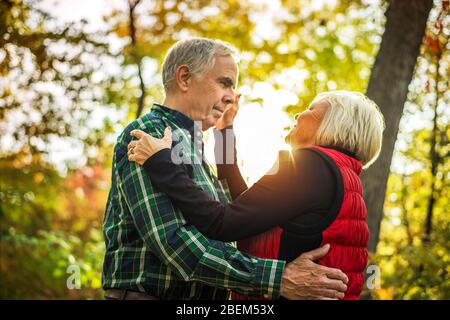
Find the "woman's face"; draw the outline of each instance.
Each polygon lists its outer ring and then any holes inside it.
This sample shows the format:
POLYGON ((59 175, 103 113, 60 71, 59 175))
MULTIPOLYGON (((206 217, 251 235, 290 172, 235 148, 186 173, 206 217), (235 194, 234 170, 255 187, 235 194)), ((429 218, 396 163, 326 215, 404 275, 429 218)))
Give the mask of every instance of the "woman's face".
POLYGON ((310 145, 313 145, 315 141, 315 137, 322 120, 329 107, 328 103, 324 101, 320 101, 310 105, 304 112, 296 114, 293 118, 296 120, 296 124, 291 130, 288 134, 285 139, 286 143, 291 145, 292 149, 296 149, 310 145))

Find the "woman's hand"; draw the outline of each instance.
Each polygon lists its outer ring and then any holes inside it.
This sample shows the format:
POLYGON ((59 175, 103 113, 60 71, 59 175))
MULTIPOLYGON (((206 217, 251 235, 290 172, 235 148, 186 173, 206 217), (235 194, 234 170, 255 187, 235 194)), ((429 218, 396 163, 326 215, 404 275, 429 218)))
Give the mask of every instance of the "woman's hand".
POLYGON ((164 137, 160 139, 155 138, 148 134, 140 130, 134 130, 129 133, 138 140, 131 141, 128 145, 128 160, 136 162, 141 165, 149 158, 159 151, 166 148, 170 149, 172 144, 172 132, 170 127, 167 127, 164 132, 164 137))
POLYGON ((234 103, 231 103, 227 105, 225 110, 221 118, 218 119, 215 126, 217 130, 221 130, 232 125, 237 114, 239 109, 239 100, 241 96, 241 94, 237 94, 234 103))

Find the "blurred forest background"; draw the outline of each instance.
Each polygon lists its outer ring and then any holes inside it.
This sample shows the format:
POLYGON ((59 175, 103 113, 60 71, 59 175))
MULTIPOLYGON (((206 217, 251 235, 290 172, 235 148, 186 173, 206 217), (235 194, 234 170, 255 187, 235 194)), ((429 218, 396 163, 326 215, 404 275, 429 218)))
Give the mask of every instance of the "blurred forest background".
MULTIPOLYGON (((62 0, 58 1, 0 0, 0 299, 102 299, 101 270, 104 248, 101 226, 109 187, 113 143, 127 122, 148 111, 151 103, 163 100, 160 69, 164 54, 175 41, 191 36, 202 36, 229 41, 241 51, 239 91, 243 93, 241 112, 236 120, 241 169, 250 183, 259 178, 267 167, 254 165, 261 157, 255 152, 246 152, 246 141, 260 140, 274 149, 264 149, 268 164, 282 143, 281 132, 291 124, 290 116, 305 109, 313 97, 321 91, 343 89, 366 92, 379 103, 390 92, 368 84, 384 74, 395 79, 397 68, 407 68, 401 63, 391 65, 392 70, 378 69, 377 54, 382 55, 382 44, 390 41, 386 19, 390 2, 415 7, 419 1, 346 0, 279 0, 275 1, 253 0, 230 1, 208 0, 191 1, 127 0, 62 0), (66 283, 70 264, 81 268, 81 288, 69 290, 66 283), (277 137, 268 143, 262 131, 277 137), (252 131, 242 129, 250 122, 252 131)), ((398 114, 386 139, 391 139, 393 156, 388 151, 379 162, 386 167, 386 185, 380 184, 383 192, 375 192, 381 209, 374 215, 379 221, 371 224, 371 263, 380 267, 380 288, 365 291, 365 297, 371 299, 450 299, 450 232, 449 161, 450 117, 449 62, 450 6, 447 0, 430 1, 423 9, 424 26, 412 61, 410 81, 404 85, 407 94, 400 105, 387 105, 382 109, 387 122, 398 114)), ((399 54, 398 59, 408 61, 399 50, 384 51, 382 61, 399 54)), ((376 178, 379 170, 375 167, 370 175, 376 178)))

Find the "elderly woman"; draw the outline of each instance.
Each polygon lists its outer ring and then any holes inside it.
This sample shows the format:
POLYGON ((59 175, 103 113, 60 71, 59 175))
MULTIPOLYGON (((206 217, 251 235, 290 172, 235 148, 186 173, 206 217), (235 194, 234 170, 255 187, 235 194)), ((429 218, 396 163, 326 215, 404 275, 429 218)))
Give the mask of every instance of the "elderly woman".
POLYGON ((167 129, 164 139, 156 139, 140 131, 131 132, 138 139, 129 144, 129 159, 143 165, 152 182, 170 197, 180 209, 188 223, 193 224, 208 237, 224 241, 238 241, 239 249, 255 256, 281 259, 290 262, 303 253, 328 243, 331 245, 329 253, 317 263, 330 267, 341 269, 349 278, 348 289, 343 299, 358 299, 363 286, 364 272, 367 262, 368 228, 366 222, 366 209, 362 194, 362 186, 359 176, 361 171, 375 161, 380 152, 384 125, 383 117, 375 103, 361 93, 344 91, 321 93, 313 100, 307 110, 295 116, 296 124, 285 139, 292 145, 292 153, 280 152, 278 172, 266 175, 248 189, 240 176, 236 163, 219 167, 219 174, 227 178, 234 201, 227 205, 215 201, 206 193, 197 187, 185 171, 187 167, 174 164, 171 160, 171 132, 167 129))

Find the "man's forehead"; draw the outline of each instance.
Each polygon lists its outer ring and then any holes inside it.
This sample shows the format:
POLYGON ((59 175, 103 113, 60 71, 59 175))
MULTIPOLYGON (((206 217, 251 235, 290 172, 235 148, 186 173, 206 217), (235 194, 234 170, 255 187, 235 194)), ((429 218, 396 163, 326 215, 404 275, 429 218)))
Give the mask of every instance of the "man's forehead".
POLYGON ((222 76, 231 76, 234 80, 236 77, 238 72, 238 68, 237 64, 234 59, 231 55, 224 56, 219 54, 216 58, 215 64, 213 68, 214 71, 222 76))

